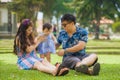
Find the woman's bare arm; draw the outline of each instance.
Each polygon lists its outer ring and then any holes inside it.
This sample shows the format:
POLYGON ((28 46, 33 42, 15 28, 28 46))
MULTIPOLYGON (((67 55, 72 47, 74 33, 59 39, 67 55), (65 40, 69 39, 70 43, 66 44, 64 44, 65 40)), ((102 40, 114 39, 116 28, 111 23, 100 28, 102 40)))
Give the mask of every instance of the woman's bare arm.
POLYGON ((29 53, 34 50, 35 50, 38 45, 43 41, 45 40, 45 36, 40 36, 35 39, 35 44, 28 46, 27 45, 26 52, 29 53))

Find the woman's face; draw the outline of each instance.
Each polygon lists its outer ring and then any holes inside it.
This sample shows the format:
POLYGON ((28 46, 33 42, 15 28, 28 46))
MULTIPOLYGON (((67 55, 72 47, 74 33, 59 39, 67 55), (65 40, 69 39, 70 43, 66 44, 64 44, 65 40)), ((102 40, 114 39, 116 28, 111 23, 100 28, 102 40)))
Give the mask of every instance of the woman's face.
POLYGON ((33 31, 33 29, 30 25, 26 31, 26 35, 29 36, 33 31))

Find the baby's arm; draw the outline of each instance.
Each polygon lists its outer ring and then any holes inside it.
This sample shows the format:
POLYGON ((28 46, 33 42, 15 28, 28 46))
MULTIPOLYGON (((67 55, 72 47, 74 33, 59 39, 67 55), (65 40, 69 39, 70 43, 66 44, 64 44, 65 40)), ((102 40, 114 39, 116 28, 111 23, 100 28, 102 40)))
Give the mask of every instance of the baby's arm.
POLYGON ((56 38, 52 33, 52 39, 54 40, 56 48, 57 50, 59 48, 61 44, 58 43, 56 38))
POLYGON ((55 36, 52 34, 51 35, 53 40, 55 44, 57 44, 57 40, 55 36))

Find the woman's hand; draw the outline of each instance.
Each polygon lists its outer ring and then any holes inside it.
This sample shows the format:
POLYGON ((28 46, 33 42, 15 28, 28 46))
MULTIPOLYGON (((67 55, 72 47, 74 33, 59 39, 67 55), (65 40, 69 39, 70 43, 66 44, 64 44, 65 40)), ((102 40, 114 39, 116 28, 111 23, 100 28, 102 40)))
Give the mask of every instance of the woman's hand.
POLYGON ((39 44, 41 42, 45 40, 47 38, 45 36, 42 35, 38 36, 35 40, 35 44, 31 45, 32 46, 27 46, 26 52, 29 53, 33 50, 35 50, 35 49, 39 44))
POLYGON ((40 42, 45 41, 46 40, 46 36, 42 35, 38 36, 37 40, 40 42))

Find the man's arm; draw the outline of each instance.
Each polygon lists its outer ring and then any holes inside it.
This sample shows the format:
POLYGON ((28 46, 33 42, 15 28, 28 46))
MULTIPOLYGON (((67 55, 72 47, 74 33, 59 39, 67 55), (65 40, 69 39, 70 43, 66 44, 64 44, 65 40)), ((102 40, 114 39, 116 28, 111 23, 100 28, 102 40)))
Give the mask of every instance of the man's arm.
POLYGON ((80 42, 76 45, 72 47, 64 49, 68 52, 77 52, 83 49, 84 49, 84 48, 86 45, 87 44, 83 41, 78 41, 80 42))
POLYGON ((69 55, 69 52, 73 52, 73 53, 81 50, 84 49, 84 48, 86 44, 84 41, 78 41, 80 42, 76 45, 70 48, 62 49, 57 52, 57 53, 59 56, 63 56, 63 55, 68 53, 69 55))
POLYGON ((55 45, 57 50, 60 46, 60 45, 61 44, 57 43, 55 45))

